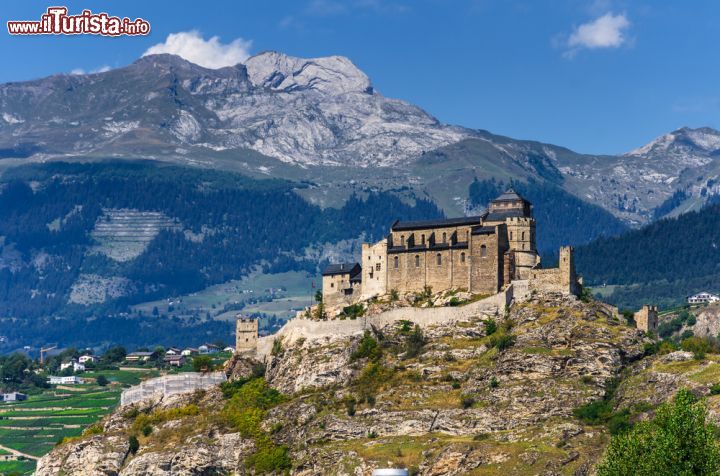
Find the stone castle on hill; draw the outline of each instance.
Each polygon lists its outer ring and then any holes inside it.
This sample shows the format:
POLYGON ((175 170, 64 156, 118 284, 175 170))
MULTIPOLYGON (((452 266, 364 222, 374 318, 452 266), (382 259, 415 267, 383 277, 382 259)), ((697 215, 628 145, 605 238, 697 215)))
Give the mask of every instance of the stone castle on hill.
POLYGON ((561 247, 559 268, 542 269, 536 247, 536 226, 531 203, 512 190, 508 190, 490 203, 486 212, 478 216, 409 222, 397 221, 393 224, 387 237, 374 244, 363 244, 361 263, 330 264, 323 273, 323 302, 328 315, 335 315, 347 306, 394 291, 401 293, 421 292, 429 286, 434 293, 449 290, 462 290, 475 294, 496 294, 514 281, 530 289, 577 294, 580 285, 575 272, 572 247, 561 247))

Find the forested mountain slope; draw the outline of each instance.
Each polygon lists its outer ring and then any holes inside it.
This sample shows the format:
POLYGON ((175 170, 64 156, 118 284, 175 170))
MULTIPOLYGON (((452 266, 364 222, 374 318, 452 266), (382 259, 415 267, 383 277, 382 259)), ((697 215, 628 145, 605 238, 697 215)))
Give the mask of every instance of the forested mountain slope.
POLYGON ((617 237, 601 238, 576 250, 576 263, 579 271, 584 277, 587 285, 622 285, 608 299, 620 305, 637 307, 644 302, 656 302, 662 305, 673 305, 681 303, 687 295, 705 290, 718 292, 720 285, 720 204, 713 204, 697 212, 690 212, 676 218, 660 220, 641 229, 631 231, 617 237))

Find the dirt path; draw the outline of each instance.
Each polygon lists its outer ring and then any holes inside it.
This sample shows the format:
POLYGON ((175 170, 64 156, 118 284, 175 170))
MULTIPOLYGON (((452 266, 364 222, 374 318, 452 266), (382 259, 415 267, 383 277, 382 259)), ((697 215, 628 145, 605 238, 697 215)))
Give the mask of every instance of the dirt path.
POLYGON ((0 449, 1 449, 12 454, 16 456, 20 456, 36 461, 40 458, 27 454, 16 450, 11 448, 0 445, 0 449))

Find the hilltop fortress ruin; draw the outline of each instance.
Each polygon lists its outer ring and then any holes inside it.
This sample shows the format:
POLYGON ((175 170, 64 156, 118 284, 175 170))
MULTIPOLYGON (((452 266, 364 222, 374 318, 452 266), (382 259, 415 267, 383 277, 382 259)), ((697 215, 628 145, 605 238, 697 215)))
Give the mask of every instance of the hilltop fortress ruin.
POLYGON ((373 244, 363 244, 361 263, 330 264, 323 272, 322 293, 325 310, 328 316, 338 315, 347 306, 392 293, 416 293, 431 289, 433 293, 449 290, 465 291, 475 295, 494 295, 513 283, 530 291, 535 290, 577 294, 581 285, 575 272, 572 247, 560 248, 559 268, 543 269, 536 245, 536 226, 531 203, 512 190, 508 190, 490 203, 486 212, 478 216, 409 222, 399 221, 394 222, 387 237, 373 244))

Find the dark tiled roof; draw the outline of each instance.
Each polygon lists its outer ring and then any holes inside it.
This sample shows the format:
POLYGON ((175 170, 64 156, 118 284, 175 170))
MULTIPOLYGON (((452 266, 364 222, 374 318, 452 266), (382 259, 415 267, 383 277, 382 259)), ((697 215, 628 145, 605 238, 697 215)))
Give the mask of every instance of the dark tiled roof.
POLYGON ((508 190, 493 200, 494 202, 501 201, 519 201, 517 200, 528 202, 525 199, 512 189, 508 189, 508 190))
POLYGON ((345 263, 329 264, 325 269, 322 274, 324 276, 328 276, 342 274, 349 274, 353 276, 361 271, 360 265, 356 262, 354 263, 345 263))
POLYGON ((485 221, 491 222, 498 221, 504 221, 508 218, 513 217, 524 217, 526 216, 523 210, 517 209, 510 209, 508 210, 489 212, 485 218, 485 221))
POLYGON ((479 227, 476 227, 472 229, 472 234, 474 235, 491 234, 495 234, 496 230, 495 227, 491 226, 483 226, 479 227))
POLYGON ((411 221, 396 221, 391 228, 394 231, 398 231, 424 229, 468 225, 476 225, 480 223, 482 218, 481 216, 472 216, 468 217, 461 217, 446 219, 411 221))

